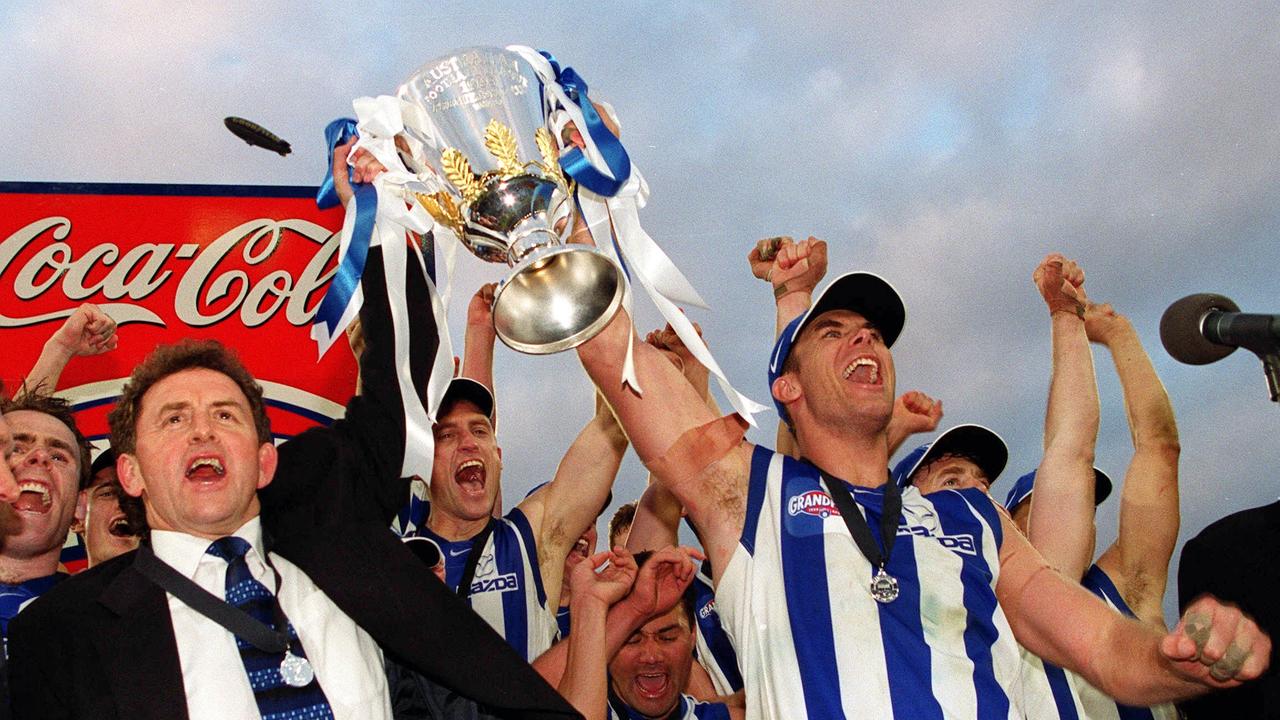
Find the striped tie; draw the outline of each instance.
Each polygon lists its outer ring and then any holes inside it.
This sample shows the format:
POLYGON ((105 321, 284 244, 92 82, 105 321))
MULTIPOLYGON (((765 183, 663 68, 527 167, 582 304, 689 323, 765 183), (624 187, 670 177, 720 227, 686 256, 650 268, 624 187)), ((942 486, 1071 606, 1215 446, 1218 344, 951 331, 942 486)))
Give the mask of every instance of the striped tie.
MULTIPOLYGON (((237 643, 245 669, 263 720, 333 720, 332 711, 318 681, 314 679, 303 687, 294 687, 286 683, 279 669, 287 653, 266 653, 238 636, 237 643)), ((228 562, 225 586, 225 601, 276 631, 275 617, 285 618, 273 593, 252 576, 245 560, 250 544, 241 537, 222 537, 211 544, 207 552, 228 562)), ((289 652, 303 658, 307 657, 291 623, 285 619, 290 640, 289 652)))

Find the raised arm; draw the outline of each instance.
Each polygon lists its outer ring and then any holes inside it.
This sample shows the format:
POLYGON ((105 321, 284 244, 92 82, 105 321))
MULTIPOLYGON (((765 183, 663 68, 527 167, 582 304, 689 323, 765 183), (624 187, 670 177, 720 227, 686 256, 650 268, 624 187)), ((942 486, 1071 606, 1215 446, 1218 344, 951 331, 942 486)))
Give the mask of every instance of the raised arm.
POLYGON ((468 306, 463 356, 460 374, 464 377, 473 379, 484 385, 496 397, 493 379, 493 364, 496 333, 493 323, 492 312, 496 283, 486 283, 474 294, 468 306))
POLYGON ((922 392, 913 390, 904 393, 896 399, 891 418, 887 430, 889 448, 888 452, 891 457, 905 440, 912 435, 935 430, 943 415, 942 401, 934 399, 922 392))
POLYGON ((611 647, 608 627, 609 609, 631 591, 637 572, 636 564, 630 553, 622 550, 601 552, 574 567, 571 580, 571 609, 574 619, 574 631, 563 644, 564 650, 557 653, 554 648, 535 661, 534 665, 587 720, 604 719, 607 715, 607 664, 622 641, 616 640, 620 633, 614 632, 615 647, 611 647), (547 676, 556 674, 557 666, 562 667, 562 675, 555 680, 547 676), (606 561, 609 565, 601 569, 606 561))
POLYGON ((1044 455, 1037 471, 1035 492, 1031 499, 1030 542, 1049 563, 1067 577, 1078 581, 1091 563, 1095 539, 1093 458, 1099 419, 1099 405, 1091 353, 1083 319, 1085 303, 1084 274, 1076 263, 1052 253, 1035 269, 1034 280, 1050 312, 1053 362, 1045 424, 1044 455))
POLYGON ((547 590, 549 607, 557 607, 562 584, 565 558, 575 542, 596 519, 610 492, 627 446, 627 439, 604 399, 597 392, 595 414, 579 434, 563 457, 552 481, 520 503, 518 507, 528 519, 537 541, 539 564, 544 586, 547 590))
POLYGON ((1180 521, 1178 481, 1179 439, 1172 405, 1149 357, 1143 348, 1137 333, 1127 318, 1114 312, 1109 305, 1090 305, 1086 312, 1086 327, 1090 340, 1105 346, 1110 350, 1123 391, 1126 410, 1134 448, 1134 454, 1125 476, 1120 502, 1119 534, 1117 539, 1099 558, 1098 563, 1114 581, 1129 606, 1140 619, 1165 628, 1162 606, 1170 561, 1177 539, 1180 521))
MULTIPOLYGON (((791 236, 778 236, 758 241, 747 257, 754 276, 770 284, 775 298, 775 339, 790 322, 805 313, 812 303, 812 293, 827 272, 827 243, 811 236, 798 244, 791 236)), ((775 446, 777 452, 791 456, 798 455, 795 437, 784 421, 779 421, 775 446)))
POLYGON ((748 259, 753 275, 769 283, 772 287, 775 299, 776 319, 775 336, 793 320, 808 310, 812 302, 812 292, 825 275, 827 268, 827 243, 812 236, 798 243, 787 235, 760 240, 749 254, 748 259))
POLYGON ((62 371, 73 358, 97 355, 115 349, 118 343, 115 321, 93 304, 85 303, 78 307, 50 337, 43 347, 40 355, 28 374, 19 393, 32 392, 38 389, 51 394, 57 387, 62 371))
POLYGON ((551 684, 558 687, 568 700, 586 714, 574 696, 592 704, 595 670, 586 664, 600 662, 601 672, 632 634, 652 618, 667 613, 678 602, 697 574, 693 559, 700 559, 700 554, 690 548, 669 547, 653 553, 636 571, 631 552, 620 548, 600 553, 575 567, 572 582, 574 628, 568 639, 557 644, 535 660, 532 666, 551 684), (628 583, 624 598, 609 605, 601 633, 596 619, 600 614, 601 598, 606 594, 611 597, 616 587, 617 573, 624 576, 628 571, 634 583, 628 583), (579 634, 579 612, 587 613, 591 623, 590 636, 579 634), (599 574, 594 570, 610 557, 622 567, 620 571, 612 570, 612 564, 599 574), (568 678, 570 671, 580 673, 578 678, 568 678))
MULTIPOLYGON (((360 358, 361 394, 349 400, 344 417, 328 428, 311 429, 280 445, 280 468, 272 482, 258 494, 265 507, 275 507, 281 513, 304 505, 330 518, 374 520, 388 524, 407 499, 409 479, 400 477, 406 442, 404 403, 399 378, 401 362, 396 358, 391 303, 385 280, 384 247, 371 248, 361 280, 363 299, 360 316, 365 348, 360 358), (316 486, 317 476, 326 476, 342 480, 316 486), (345 472, 328 472, 339 465, 345 472)), ((409 370, 416 395, 424 398, 427 379, 439 342, 426 279, 418 263, 410 259, 404 270, 404 302, 408 317, 407 331, 412 341, 409 370)), ((338 196, 348 202, 352 195, 344 171, 333 173, 338 196)), ((336 147, 332 161, 338 170, 345 168, 351 143, 336 147)))
MULTIPOLYGON (((639 500, 626 544, 627 548, 633 552, 662 548, 677 544, 680 520, 683 514, 683 508, 679 500, 664 484, 657 482, 651 473, 646 489, 639 500)), ((673 330, 668 326, 664 329, 651 332, 645 338, 646 343, 658 349, 680 370, 689 383, 705 401, 713 413, 720 415, 719 408, 709 390, 709 372, 691 353, 673 330)), ((701 327, 694 325, 701 336, 701 327)))
POLYGON ((1176 628, 1167 634, 1149 625, 1117 613, 1075 581, 1069 580, 1048 566, 1005 514, 1001 513, 1004 539, 1000 554, 1000 573, 996 593, 1017 641, 1041 658, 1082 675, 1091 684, 1124 704, 1146 706, 1193 697, 1212 689, 1234 687, 1263 673, 1267 668, 1271 640, 1239 609, 1206 596, 1189 607, 1176 628))
POLYGON ((736 546, 744 522, 750 447, 741 440, 743 425, 734 417, 715 422, 716 416, 682 374, 658 349, 637 340, 634 344, 634 363, 642 395, 622 383, 622 368, 633 331, 630 316, 622 310, 604 330, 577 350, 590 376, 605 395, 641 459, 676 496, 703 533, 703 541, 715 567, 723 567, 736 546))

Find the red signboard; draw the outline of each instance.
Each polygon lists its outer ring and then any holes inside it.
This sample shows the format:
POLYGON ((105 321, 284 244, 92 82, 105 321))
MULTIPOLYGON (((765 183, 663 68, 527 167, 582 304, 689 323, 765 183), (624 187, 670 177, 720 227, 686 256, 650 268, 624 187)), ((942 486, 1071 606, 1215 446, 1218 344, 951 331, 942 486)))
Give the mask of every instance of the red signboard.
POLYGON ((0 183, 0 379, 11 394, 35 361, 45 341, 80 303, 93 302, 118 322, 119 348, 109 354, 72 360, 59 383, 59 390, 78 407, 81 429, 93 439, 107 436, 106 414, 133 366, 155 346, 185 338, 215 338, 234 348, 266 390, 275 435, 283 438, 339 416, 355 385, 356 365, 348 348, 339 343, 321 360, 308 329, 334 269, 342 209, 318 210, 314 188, 292 187, 0 183))

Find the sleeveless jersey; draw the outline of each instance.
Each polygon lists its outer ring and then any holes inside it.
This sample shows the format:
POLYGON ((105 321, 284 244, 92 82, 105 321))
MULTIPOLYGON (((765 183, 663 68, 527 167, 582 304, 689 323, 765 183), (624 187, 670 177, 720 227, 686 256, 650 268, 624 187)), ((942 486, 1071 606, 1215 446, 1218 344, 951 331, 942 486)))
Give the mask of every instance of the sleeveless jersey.
MULTIPOLYGON (((681 694, 679 705, 670 713, 666 716, 666 720, 729 720, 730 716, 727 706, 723 703, 701 702, 688 695, 681 694)), ((645 720, 645 718, 621 702, 617 696, 610 692, 610 699, 607 716, 611 720, 645 720)))
MULTIPOLYGON (((554 643, 558 631, 554 609, 549 609, 540 573, 535 539, 530 525, 524 514, 517 507, 500 519, 490 519, 491 531, 479 560, 467 599, 472 608, 530 663, 554 643)), ((446 584, 456 591, 460 583, 472 545, 471 539, 449 542, 426 527, 425 514, 414 520, 410 537, 427 537, 439 545, 446 564, 446 584)), ((428 514, 430 503, 422 501, 428 514)))
MULTIPOLYGON (((814 466, 756 447, 752 459, 743 534, 717 589, 718 610, 725 628, 739 650, 749 718, 789 718, 1008 719, 1022 716, 1010 699, 1020 699, 1018 649, 995 594, 1003 529, 991 500, 979 490, 945 491, 924 497, 913 487, 904 488, 897 536, 886 570, 899 581, 900 595, 890 603, 877 603, 868 589, 874 570, 856 545, 814 466)), ((878 530, 884 491, 851 487, 853 498, 870 527, 878 530)))
POLYGON ((744 687, 738 664, 737 654, 728 636, 723 629, 719 615, 716 610, 714 589, 708 561, 704 561, 691 587, 694 599, 695 626, 695 657, 709 675, 717 693, 721 695, 731 695, 744 687))
MULTIPOLYGON (((1143 708, 1122 705, 1091 685, 1079 675, 1042 660, 1024 648, 1019 647, 1023 665, 1024 710, 1026 719, 1071 720, 1176 720, 1179 716, 1172 704, 1143 708)), ((1089 568, 1080 584, 1101 598, 1114 610, 1128 617, 1134 616, 1108 575, 1095 564, 1089 568)))

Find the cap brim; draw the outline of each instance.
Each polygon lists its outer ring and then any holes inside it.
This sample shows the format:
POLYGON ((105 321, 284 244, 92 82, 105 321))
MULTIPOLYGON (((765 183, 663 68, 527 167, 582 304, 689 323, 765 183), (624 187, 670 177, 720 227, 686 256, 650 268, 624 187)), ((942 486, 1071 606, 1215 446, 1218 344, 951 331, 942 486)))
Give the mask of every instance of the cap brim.
MULTIPOLYGON (((1036 471, 1034 470, 1021 477, 1010 491, 1005 504, 1006 509, 1011 512, 1034 493, 1034 488, 1036 471)), ((1094 466, 1095 486, 1095 508, 1109 497, 1113 490, 1113 484, 1106 472, 1094 466)))
POLYGON ((1109 497, 1113 489, 1113 484, 1107 473, 1096 467, 1094 468, 1095 480, 1095 507, 1099 505, 1109 497))
POLYGON ((1003 470, 1008 460, 1008 447, 998 434, 986 427, 975 424, 956 425, 942 433, 931 445, 906 475, 906 483, 910 485, 916 471, 934 460, 948 454, 959 454, 972 457, 988 479, 988 485, 993 484, 1003 470))
POLYGON ((843 309, 856 312, 874 324, 879 331, 886 346, 892 346, 902 331, 905 321, 905 307, 899 295, 890 283, 878 275, 866 272, 851 272, 836 278, 817 297, 795 332, 796 337, 815 318, 826 312, 843 309))
POLYGON ((441 404, 441 408, 446 408, 459 401, 467 401, 473 404, 492 422, 495 402, 492 394, 482 383, 466 377, 456 377, 451 380, 441 404))

